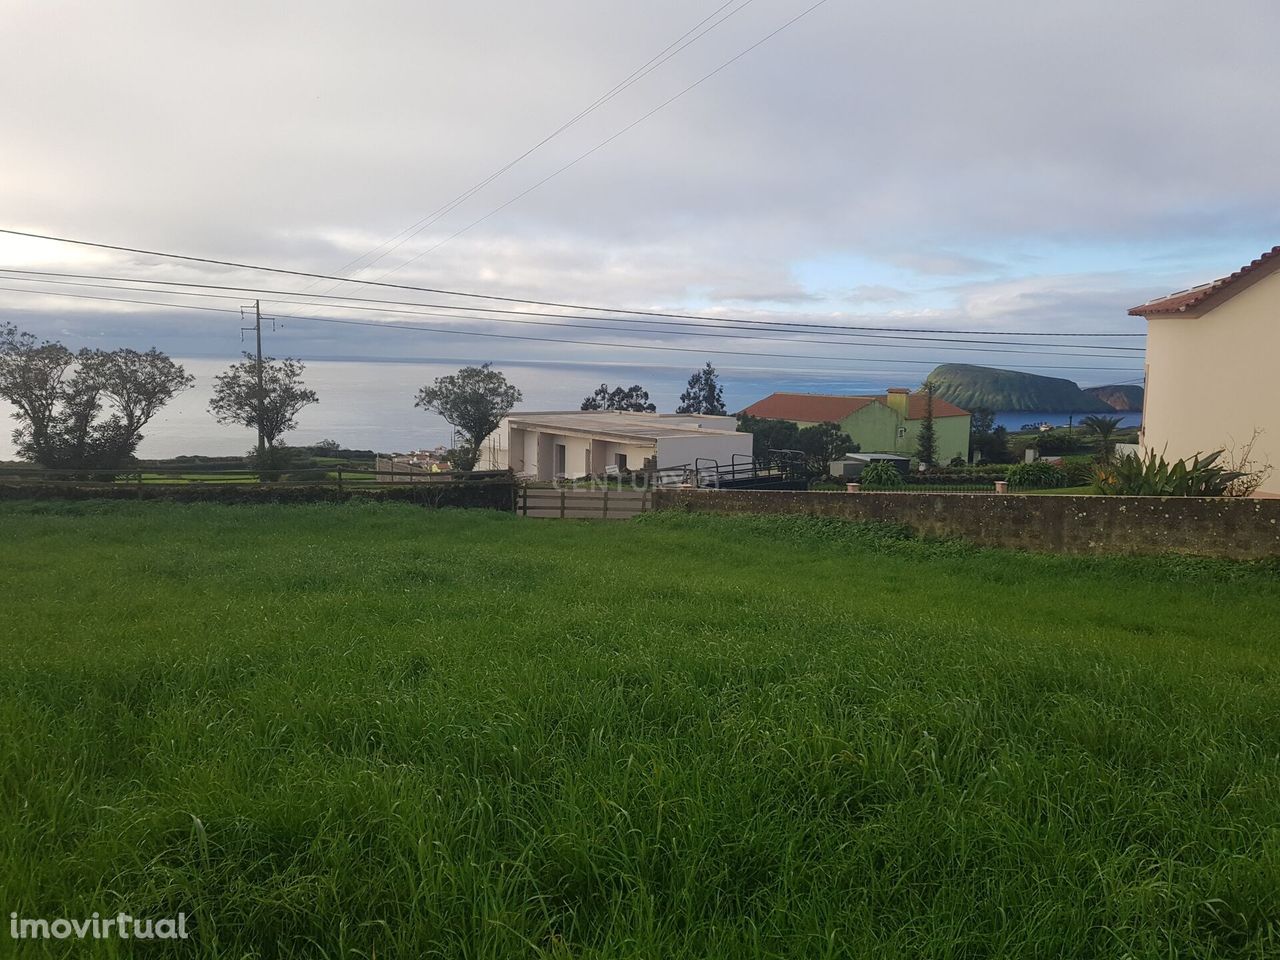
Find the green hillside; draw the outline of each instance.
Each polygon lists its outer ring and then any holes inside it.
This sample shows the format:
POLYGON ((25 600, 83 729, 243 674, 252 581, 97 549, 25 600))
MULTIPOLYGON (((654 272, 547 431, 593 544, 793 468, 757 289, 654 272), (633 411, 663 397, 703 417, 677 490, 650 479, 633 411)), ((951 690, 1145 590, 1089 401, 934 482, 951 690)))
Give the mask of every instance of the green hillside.
POLYGON ((1096 397, 1106 403, 1116 411, 1129 412, 1139 412, 1143 410, 1144 394, 1143 387, 1136 385, 1118 384, 1084 388, 1084 392, 1096 397))
POLYGON ((1110 413, 1114 408, 1099 398, 1083 391, 1076 383, 1070 380, 969 364, 942 364, 934 369, 929 378, 938 385, 938 396, 969 410, 986 409, 998 411, 1110 413))

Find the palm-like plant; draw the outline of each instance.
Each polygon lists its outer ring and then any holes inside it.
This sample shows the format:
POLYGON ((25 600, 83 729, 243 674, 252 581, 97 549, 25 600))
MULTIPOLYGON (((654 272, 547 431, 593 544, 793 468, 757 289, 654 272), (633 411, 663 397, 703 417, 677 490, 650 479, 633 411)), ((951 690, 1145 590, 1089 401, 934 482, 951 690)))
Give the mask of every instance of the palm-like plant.
POLYGON ((1101 449, 1101 459, 1105 462, 1110 460, 1111 456, 1110 438, 1122 422, 1122 418, 1097 415, 1092 415, 1081 419, 1081 426, 1099 436, 1101 449))

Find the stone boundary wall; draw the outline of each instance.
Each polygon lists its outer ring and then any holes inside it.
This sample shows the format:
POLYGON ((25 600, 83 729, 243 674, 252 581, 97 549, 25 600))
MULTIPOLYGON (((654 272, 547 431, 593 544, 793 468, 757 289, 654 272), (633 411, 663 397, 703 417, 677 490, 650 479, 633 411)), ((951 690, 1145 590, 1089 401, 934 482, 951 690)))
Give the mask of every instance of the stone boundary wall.
POLYGON ((698 489, 656 489, 653 509, 724 513, 792 513, 904 524, 922 537, 958 537, 982 545, 1074 554, 1111 553, 1177 553, 1249 560, 1280 557, 1280 499, 1195 498, 971 494, 955 493, 737 491, 698 489))

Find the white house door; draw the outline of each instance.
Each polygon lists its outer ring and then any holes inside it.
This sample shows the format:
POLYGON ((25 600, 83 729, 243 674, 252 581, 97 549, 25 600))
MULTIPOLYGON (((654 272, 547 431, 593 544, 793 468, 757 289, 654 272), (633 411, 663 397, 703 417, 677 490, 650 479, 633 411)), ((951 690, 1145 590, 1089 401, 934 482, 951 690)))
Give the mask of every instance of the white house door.
POLYGON ((565 444, 557 443, 554 446, 554 477, 559 478, 564 477, 566 469, 566 448, 565 444))

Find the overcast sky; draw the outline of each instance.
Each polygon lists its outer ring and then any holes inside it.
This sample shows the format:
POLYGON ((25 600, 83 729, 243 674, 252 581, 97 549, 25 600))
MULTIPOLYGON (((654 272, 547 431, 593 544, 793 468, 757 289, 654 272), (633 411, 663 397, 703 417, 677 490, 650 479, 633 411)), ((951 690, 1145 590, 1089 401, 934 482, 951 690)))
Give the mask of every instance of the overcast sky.
MULTIPOLYGON (((830 0, 574 166, 449 241, 427 251, 638 119, 803 11, 813 0, 570 2, 224 3, 0 3, 0 226, 326 273, 338 271, 504 166, 714 13, 713 29, 359 275, 393 281, 532 298, 823 322, 1028 331, 1141 331, 1128 306, 1229 272, 1280 241, 1280 130, 1266 96, 1280 85, 1280 5, 1264 0, 1048 3, 830 0)), ((436 319, 440 328, 597 341, 588 346, 345 327, 294 320, 268 338, 272 352, 308 356, 606 360, 698 365, 703 352, 724 367, 843 368, 897 382, 935 360, 967 360, 1030 369, 1056 365, 1082 383, 1125 378, 1068 366, 1141 369, 1140 359, 1100 360, 879 346, 693 340, 653 328, 622 333, 436 319), (627 350, 602 341, 686 346, 692 353, 627 350), (830 359, 768 359, 782 352, 830 359)), ((238 316, 0 292, 0 316, 71 343, 158 345, 180 356, 233 356, 240 348, 238 316)), ((328 291, 329 285, 0 237, 0 266, 328 291)), ((268 312, 356 318, 358 313, 266 304, 268 312)), ((53 288, 0 279, 3 287, 53 288)))

